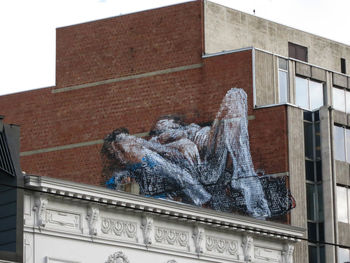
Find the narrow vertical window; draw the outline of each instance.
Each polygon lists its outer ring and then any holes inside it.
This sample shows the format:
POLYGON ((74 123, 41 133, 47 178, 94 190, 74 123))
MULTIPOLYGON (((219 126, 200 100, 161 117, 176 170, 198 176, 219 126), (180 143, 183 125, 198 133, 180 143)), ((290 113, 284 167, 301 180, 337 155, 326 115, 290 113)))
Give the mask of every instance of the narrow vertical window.
POLYGON ((341 58, 341 73, 346 74, 346 60, 343 58, 341 58))
POLYGON ((336 189, 337 193, 337 218, 338 222, 349 223, 348 208, 348 200, 347 195, 348 189, 344 187, 339 186, 338 185, 336 189))
POLYGON ((279 103, 287 103, 288 101, 288 61, 285 59, 279 58, 278 61, 278 73, 279 99, 279 103))
POLYGON ((340 161, 344 161, 346 160, 345 155, 345 135, 344 128, 338 126, 334 126, 334 145, 335 159, 340 161))

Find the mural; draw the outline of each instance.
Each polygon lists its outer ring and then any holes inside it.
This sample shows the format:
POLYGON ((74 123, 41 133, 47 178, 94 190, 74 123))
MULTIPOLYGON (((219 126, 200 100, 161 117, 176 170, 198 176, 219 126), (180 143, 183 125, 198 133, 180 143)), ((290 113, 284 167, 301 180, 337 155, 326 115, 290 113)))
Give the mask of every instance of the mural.
POLYGON ((141 194, 148 196, 173 200, 226 212, 240 212, 256 218, 265 218, 282 215, 294 207, 294 201, 287 188, 286 178, 273 178, 257 175, 252 162, 249 143, 247 112, 247 94, 241 89, 233 88, 226 93, 219 110, 211 126, 202 127, 194 123, 185 124, 175 117, 167 116, 158 120, 151 131, 148 139, 139 138, 129 134, 126 128, 118 128, 105 138, 102 153, 109 160, 108 169, 111 175, 106 184, 109 188, 118 189, 126 182, 134 179, 139 185, 141 194))

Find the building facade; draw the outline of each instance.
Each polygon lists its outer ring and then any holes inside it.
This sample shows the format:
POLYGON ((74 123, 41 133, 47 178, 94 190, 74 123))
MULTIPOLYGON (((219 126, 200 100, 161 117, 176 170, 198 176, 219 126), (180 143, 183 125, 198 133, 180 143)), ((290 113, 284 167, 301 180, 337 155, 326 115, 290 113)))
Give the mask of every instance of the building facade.
POLYGON ((254 169, 272 177, 287 176, 290 190, 297 204, 288 217, 283 220, 293 226, 307 229, 307 242, 300 242, 295 247, 294 262, 344 262, 350 260, 350 221, 349 132, 350 78, 347 70, 350 66, 350 47, 346 45, 237 11, 206 1, 195 1, 181 4, 57 29, 56 74, 56 85, 52 87, 14 94, 0 97, 0 104, 7 121, 21 125, 21 167, 28 173, 71 180, 76 182, 99 185, 105 182, 102 172, 104 165, 99 156, 104 137, 118 127, 127 127, 132 135, 146 137, 159 116, 177 114, 187 123, 207 124, 213 121, 222 99, 229 89, 236 87, 243 89, 248 96, 248 111, 250 147, 254 169))

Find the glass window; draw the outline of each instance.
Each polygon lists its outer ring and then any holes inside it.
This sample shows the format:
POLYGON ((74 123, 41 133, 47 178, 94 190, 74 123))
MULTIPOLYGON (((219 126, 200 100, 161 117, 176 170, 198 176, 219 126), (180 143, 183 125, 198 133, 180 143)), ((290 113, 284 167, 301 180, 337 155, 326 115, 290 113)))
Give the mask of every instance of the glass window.
POLYGON ((338 186, 337 187, 337 217, 339 222, 349 223, 348 212, 348 199, 347 195, 348 189, 344 187, 338 186))
POLYGON ((278 73, 279 93, 279 102, 282 103, 287 103, 288 101, 288 60, 281 58, 279 58, 278 61, 278 69, 279 67, 278 73))
POLYGON ((296 105, 301 107, 304 108, 308 108, 308 96, 309 98, 308 91, 308 86, 307 79, 296 77, 296 105))
POLYGON ((341 161, 345 161, 345 139, 344 128, 336 126, 334 126, 334 143, 335 159, 341 161))
POLYGON ((345 92, 346 96, 346 112, 349 113, 350 113, 350 91, 347 91, 345 92))
POLYGON ((307 219, 315 221, 316 220, 315 211, 316 206, 315 202, 316 198, 316 189, 315 185, 311 184, 306 184, 307 196, 307 219))
POLYGON ((345 129, 345 139, 346 143, 345 148, 346 146, 346 160, 349 164, 350 162, 350 129, 345 129))
POLYGON ((338 248, 338 263, 341 263, 350 262, 350 250, 348 249, 343 248, 339 247, 338 248))
POLYGON ((333 88, 333 108, 337 110, 345 112, 345 97, 344 90, 342 89, 337 88, 333 88))
POLYGON ((309 255, 309 262, 312 263, 318 262, 317 259, 317 247, 315 246, 309 245, 308 249, 309 255))
POLYGON ((313 152, 314 148, 313 141, 313 127, 312 123, 304 122, 304 134, 305 152, 305 156, 310 159, 313 159, 314 155, 313 152))
POLYGON ((319 82, 311 81, 310 79, 309 84, 310 103, 310 108, 311 110, 319 108, 324 105, 323 100, 323 84, 319 82))

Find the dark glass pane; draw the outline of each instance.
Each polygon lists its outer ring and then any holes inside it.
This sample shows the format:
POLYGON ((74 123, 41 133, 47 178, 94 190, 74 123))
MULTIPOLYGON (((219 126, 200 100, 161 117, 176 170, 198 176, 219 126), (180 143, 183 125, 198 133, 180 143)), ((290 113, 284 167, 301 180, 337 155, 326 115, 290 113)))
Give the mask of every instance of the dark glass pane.
POLYGON ((315 111, 314 114, 314 120, 315 122, 320 120, 319 117, 319 111, 315 111))
POLYGON ((312 122, 313 121, 312 118, 313 113, 309 111, 304 111, 303 113, 304 117, 304 121, 305 120, 312 122))
POLYGON ((319 241, 324 242, 324 223, 319 223, 319 241))
POLYGON ((317 228, 316 223, 314 223, 308 222, 308 238, 311 242, 314 241, 316 242, 317 240, 317 228))
POLYGON ((310 220, 316 220, 315 211, 315 201, 316 193, 315 189, 316 189, 314 185, 312 184, 306 184, 307 196, 307 219, 310 220))
POLYGON ((320 259, 320 263, 325 263, 325 247, 324 246, 320 246, 319 249, 320 259))
POLYGON ((305 156, 308 158, 313 160, 314 159, 313 154, 313 127, 312 123, 310 123, 304 122, 304 131, 305 149, 305 156))
POLYGON ((315 130, 315 136, 316 152, 316 158, 321 158, 321 153, 320 136, 320 123, 318 122, 314 124, 315 130))
POLYGON ((309 263, 317 263, 317 247, 309 245, 308 249, 309 253, 309 263))
POLYGON ((320 160, 316 162, 316 178, 318 182, 321 181, 322 181, 322 161, 320 160))
POLYGON ((281 58, 279 58, 278 61, 279 65, 279 69, 288 70, 288 60, 281 58))
POLYGON ((305 164, 306 180, 314 181, 315 180, 314 173, 314 162, 312 161, 307 160, 306 159, 305 164))

